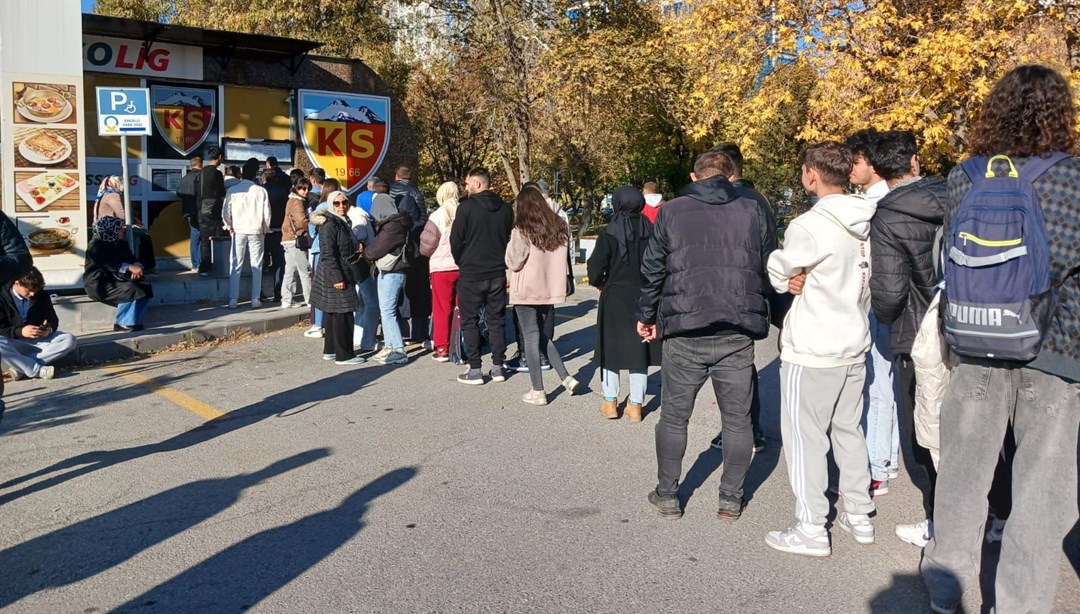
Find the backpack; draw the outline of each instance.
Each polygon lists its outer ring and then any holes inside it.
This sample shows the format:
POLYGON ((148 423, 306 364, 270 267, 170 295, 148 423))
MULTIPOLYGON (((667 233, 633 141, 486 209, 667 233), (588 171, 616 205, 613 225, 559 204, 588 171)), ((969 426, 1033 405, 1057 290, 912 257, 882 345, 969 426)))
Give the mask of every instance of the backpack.
POLYGON ((1030 361, 1037 356, 1051 321, 1056 303, 1049 258, 1049 249, 1044 218, 1033 183, 1052 166, 1068 156, 1059 152, 1047 158, 1031 158, 1019 171, 1007 156, 979 157, 968 160, 961 165, 973 183, 961 201, 944 238, 944 287, 941 307, 946 342, 958 355, 999 360, 1030 361), (992 167, 997 160, 1007 161, 1010 170, 1007 176, 997 176, 992 167))

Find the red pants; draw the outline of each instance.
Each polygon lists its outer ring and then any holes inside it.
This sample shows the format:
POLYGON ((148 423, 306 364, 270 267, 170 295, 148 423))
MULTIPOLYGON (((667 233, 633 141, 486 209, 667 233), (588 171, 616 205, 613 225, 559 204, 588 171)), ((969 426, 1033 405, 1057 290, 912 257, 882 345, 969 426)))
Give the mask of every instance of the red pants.
POLYGON ((453 309, 457 301, 457 292, 456 288, 459 276, 459 271, 446 271, 442 272, 432 272, 431 277, 432 301, 432 333, 434 346, 438 350, 449 350, 449 338, 453 309))

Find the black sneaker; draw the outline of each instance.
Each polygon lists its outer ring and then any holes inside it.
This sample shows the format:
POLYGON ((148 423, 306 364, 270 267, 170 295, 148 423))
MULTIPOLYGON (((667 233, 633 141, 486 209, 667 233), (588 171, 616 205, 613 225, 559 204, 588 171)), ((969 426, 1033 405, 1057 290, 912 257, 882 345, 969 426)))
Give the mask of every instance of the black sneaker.
MULTIPOLYGON (((767 441, 762 431, 755 431, 753 434, 753 441, 754 439, 753 449, 755 453, 759 453, 765 451, 767 441)), ((722 450, 723 445, 722 440, 722 433, 720 433, 711 442, 711 447, 718 450, 722 450)))
POLYGON ((660 495, 655 489, 648 494, 648 501, 657 508, 662 518, 669 519, 678 519, 682 517, 683 513, 681 509, 677 495, 660 495))
POLYGON ((718 518, 725 520, 729 520, 733 521, 739 519, 743 506, 743 502, 741 498, 731 497, 721 494, 719 496, 719 505, 717 513, 718 518))
POLYGON ((507 368, 514 370, 520 373, 528 373, 529 369, 526 359, 523 356, 517 360, 516 363, 508 361, 506 364, 507 368))
POLYGON ((490 375, 493 382, 505 382, 509 374, 508 375, 508 370, 503 367, 503 365, 493 365, 490 375))
POLYGON ((470 385, 482 385, 486 382, 484 376, 479 369, 470 369, 458 376, 457 381, 460 383, 470 385))
POLYGON ((550 371, 552 367, 551 366, 548 360, 545 356, 541 356, 541 371, 550 371))

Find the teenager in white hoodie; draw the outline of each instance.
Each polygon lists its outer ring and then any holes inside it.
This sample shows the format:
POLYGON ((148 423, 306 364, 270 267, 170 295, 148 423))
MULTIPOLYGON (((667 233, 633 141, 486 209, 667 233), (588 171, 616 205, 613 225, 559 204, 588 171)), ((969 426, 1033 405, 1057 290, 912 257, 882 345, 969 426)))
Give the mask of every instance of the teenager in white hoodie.
POLYGON ((245 163, 242 169, 242 179, 227 189, 223 207, 224 228, 232 235, 232 251, 230 277, 229 309, 235 309, 238 301, 241 273, 245 258, 250 257, 252 277, 252 309, 261 307, 260 297, 264 254, 264 236, 269 231, 271 214, 267 190, 255 182, 259 164, 253 157, 245 163))
POLYGON ((771 283, 778 292, 788 292, 790 279, 805 273, 805 283, 787 315, 782 332, 781 369, 781 424, 785 455, 796 503, 797 524, 784 530, 771 532, 765 537, 768 545, 780 551, 811 556, 828 556, 832 551, 825 525, 830 506, 825 494, 828 483, 827 454, 831 444, 840 473, 839 486, 846 512, 837 514, 837 524, 862 544, 874 543, 874 529, 868 516, 875 509, 868 492, 870 481, 866 443, 860 425, 866 369, 864 357, 870 346, 869 328, 870 224, 876 206, 861 197, 843 194, 853 164, 851 149, 839 143, 829 142, 809 147, 801 156, 802 182, 807 192, 819 199, 811 210, 795 219, 785 232, 784 249, 773 252, 767 265, 771 283))

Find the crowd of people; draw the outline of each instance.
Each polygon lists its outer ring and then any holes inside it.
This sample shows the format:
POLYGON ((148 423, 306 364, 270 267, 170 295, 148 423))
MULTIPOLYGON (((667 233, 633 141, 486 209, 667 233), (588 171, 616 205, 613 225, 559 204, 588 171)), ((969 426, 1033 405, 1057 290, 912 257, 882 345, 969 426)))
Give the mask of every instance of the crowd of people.
MULTIPOLYGON (((765 449, 754 344, 780 328, 780 426, 796 521, 763 537, 768 546, 785 553, 830 556, 833 528, 848 533, 860 545, 876 542, 875 509, 903 465, 923 494, 924 518, 894 528, 898 538, 923 549, 921 568, 935 613, 955 612, 967 587, 978 581, 983 540, 1002 542, 994 589, 996 612, 1050 612, 1056 587, 1062 540, 1077 519, 1077 440, 1080 418, 1080 160, 1074 157, 1076 117, 1070 87, 1061 74, 1042 66, 1022 66, 1002 77, 985 100, 969 139, 971 157, 944 178, 923 175, 915 136, 910 131, 863 129, 844 140, 809 145, 800 156, 802 185, 815 204, 785 227, 781 245, 772 204, 742 175, 742 153, 729 142, 700 155, 680 196, 665 203, 655 182, 615 189, 610 219, 588 260, 588 282, 600 290, 594 358, 600 370, 602 418, 642 421, 649 367, 661 367, 661 412, 654 431, 659 482, 646 498, 665 519, 683 516, 679 493, 689 423, 699 389, 710 380, 723 419, 712 445, 725 451, 717 517, 732 522, 744 513, 744 482, 755 452, 765 449), (830 491, 843 503, 830 525, 830 491), (839 470, 837 483, 829 484, 829 452, 839 470), (624 405, 621 372, 630 376, 624 405)), ((495 192, 483 167, 439 186, 431 215, 407 165, 399 168, 392 183, 373 177, 355 199, 321 171, 284 173, 274 159, 219 171, 221 150, 211 145, 180 186, 191 227, 193 267, 208 275, 211 239, 227 232, 232 245, 229 308, 237 308, 240 272, 246 260, 253 273, 251 307, 272 299, 285 308, 311 306, 314 324, 303 335, 323 339, 323 359, 344 366, 364 363, 407 364, 406 339, 424 345, 436 362, 466 365, 456 381, 470 386, 504 381, 513 369, 529 373, 523 403, 547 405, 544 371, 552 369, 569 395, 582 387, 563 362, 555 342, 555 308, 574 292, 569 221, 541 183, 525 183, 510 204, 495 192), (274 274, 273 290, 260 287, 266 257, 274 274), (520 357, 507 358, 509 328, 515 330, 520 357)), ((51 377, 50 362, 74 348, 43 293, 41 274, 5 242, 0 277, 8 285, 0 299, 0 358, 21 377, 51 377)), ((103 214, 96 219, 86 262, 86 293, 117 308, 117 330, 138 330, 152 293, 143 265, 128 245, 122 216, 103 214)), ((99 210, 111 211, 110 186, 104 184, 99 210)))

